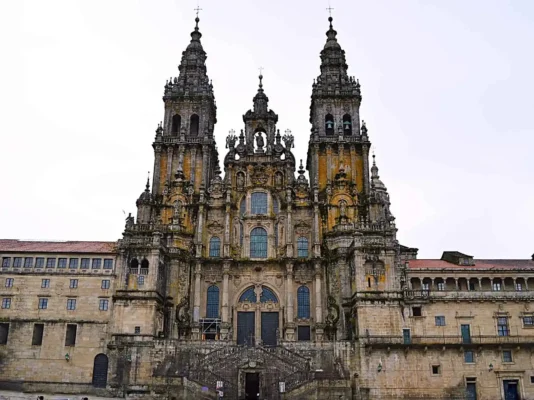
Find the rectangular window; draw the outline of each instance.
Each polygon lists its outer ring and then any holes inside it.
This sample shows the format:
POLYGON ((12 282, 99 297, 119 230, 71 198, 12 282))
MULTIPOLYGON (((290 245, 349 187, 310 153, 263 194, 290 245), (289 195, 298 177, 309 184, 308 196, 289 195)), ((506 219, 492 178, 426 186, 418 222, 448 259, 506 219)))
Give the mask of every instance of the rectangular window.
POLYGON ((35 268, 43 268, 44 264, 44 258, 42 257, 37 257, 36 260, 35 264, 35 268))
POLYGON ((24 262, 24 268, 32 268, 33 266, 33 257, 25 257, 24 262))
POLYGON ((44 330, 44 324, 34 324, 34 326, 32 338, 32 345, 36 346, 40 346, 42 345, 44 330))
POLYGON ((523 286, 522 283, 516 283, 516 291, 521 291, 523 290, 523 286))
POLYGON ((430 287, 428 283, 423 283, 422 286, 422 290, 425 290, 426 291, 430 290, 430 287))
POLYGON ((56 258, 47 258, 46 263, 46 268, 55 268, 56 262, 56 258))
POLYGON ((9 323, 0 323, 0 345, 6 345, 7 343, 9 331, 9 323))
POLYGON ((440 365, 432 365, 432 374, 435 375, 439 375, 441 371, 439 370, 441 370, 440 365))
POLYGON ((475 285, 475 283, 471 281, 468 283, 469 291, 474 291, 476 290, 475 285))
POLYGON ((524 327, 534 327, 534 316, 524 316, 523 319, 523 323, 524 327))
POLYGON ((73 324, 67 324, 65 342, 65 346, 75 346, 76 341, 77 325, 73 324))
POLYGON ((42 279, 41 289, 42 288, 49 288, 50 286, 50 279, 42 279))
POLYGON ((509 363, 513 362, 512 351, 510 350, 503 350, 503 362, 507 362, 509 363))
POLYGON ((445 326, 445 316, 435 316, 435 325, 438 326, 445 326))
POLYGON ((110 280, 102 280, 101 287, 103 289, 109 289, 110 287, 110 280))
POLYGON ((38 309, 47 309, 48 302, 48 298, 39 298, 38 307, 38 309))
POLYGON ((67 310, 75 310, 76 308, 76 299, 67 299, 67 310))
POLYGON ((417 317, 421 317, 422 315, 422 311, 421 307, 412 307, 412 316, 417 317))
POLYGON ((112 269, 113 267, 113 259, 104 259, 104 269, 112 269))
POLYGON ((467 363, 474 363, 474 352, 470 350, 466 351, 464 351, 464 362, 467 363))
POLYGON ((81 261, 81 269, 88 269, 90 265, 90 259, 88 258, 82 258, 81 261))
POLYGON ((135 326, 134 331, 135 334, 139 334, 141 333, 141 329, 140 326, 135 326))
POLYGON ((267 214, 267 194, 262 192, 255 192, 257 193, 252 193, 251 198, 251 210, 252 214, 267 214))
POLYGON ((69 268, 72 269, 77 269, 78 267, 78 258, 70 258, 69 261, 69 268))
POLYGON ((145 277, 143 275, 139 275, 137 281, 138 279, 138 286, 143 286, 145 281, 145 277))
POLYGON ((298 341, 310 341, 311 339, 311 331, 310 326, 298 326, 297 334, 298 336, 298 341))
POLYGON ((18 268, 22 267, 22 257, 15 257, 13 263, 13 268, 18 268))
POLYGON ((78 288, 78 279, 70 279, 70 283, 69 288, 73 289, 78 288))
POLYGON ((100 269, 101 267, 102 261, 103 260, 99 258, 96 258, 92 259, 92 269, 100 269))
POLYGON ((405 328, 404 330, 403 328, 403 343, 406 345, 411 344, 411 334, 410 329, 405 328))
POLYGON ((59 258, 58 261, 58 268, 66 268, 67 266, 67 258, 59 258))
POLYGON ((494 282, 493 285, 493 291, 501 291, 501 283, 499 282, 494 282))
POLYGON ((299 237, 297 240, 297 254, 299 258, 304 258, 308 257, 308 239, 305 237, 299 237))
POLYGON ((444 291, 445 289, 445 283, 443 282, 438 282, 437 285, 437 290, 440 291, 444 291))
POLYGON ((509 336, 509 334, 508 317, 498 317, 497 320, 497 324, 498 336, 509 336))
POLYGON ((2 301, 2 309, 10 309, 11 303, 11 298, 3 298, 2 301))
POLYGON ((9 268, 11 264, 11 257, 3 257, 2 260, 2 267, 5 268, 9 268))
POLYGON ((13 287, 14 279, 15 278, 6 278, 5 282, 5 286, 6 288, 10 288, 13 287))
POLYGON ((108 309, 109 304, 109 300, 105 299, 100 299, 99 304, 99 310, 102 311, 107 311, 108 309))

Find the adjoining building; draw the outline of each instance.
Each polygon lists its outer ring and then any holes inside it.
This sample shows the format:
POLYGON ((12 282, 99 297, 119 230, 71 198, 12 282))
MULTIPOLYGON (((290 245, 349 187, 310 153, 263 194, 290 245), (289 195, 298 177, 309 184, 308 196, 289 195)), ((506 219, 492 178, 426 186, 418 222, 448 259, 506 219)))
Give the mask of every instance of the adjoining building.
POLYGON ((0 343, 5 346, 0 387, 155 398, 196 399, 221 397, 231 399, 523 399, 534 396, 534 370, 531 353, 534 340, 534 262, 530 260, 480 260, 456 251, 445 251, 441 260, 417 260, 417 249, 400 245, 387 187, 380 179, 374 155, 370 160, 371 134, 360 116, 361 90, 359 81, 348 74, 346 60, 330 18, 326 44, 321 52, 320 74, 313 84, 310 112, 311 131, 306 162, 296 160, 292 152, 295 139, 290 132, 280 133, 277 114, 270 108, 261 75, 252 108, 243 114, 243 129, 227 136, 222 177, 214 134, 217 110, 213 87, 208 77, 197 17, 191 41, 183 53, 178 76, 164 84, 164 121, 155 129, 153 177, 137 201, 137 216, 128 216, 123 237, 116 243, 54 243, 0 242, 4 288, 0 343))

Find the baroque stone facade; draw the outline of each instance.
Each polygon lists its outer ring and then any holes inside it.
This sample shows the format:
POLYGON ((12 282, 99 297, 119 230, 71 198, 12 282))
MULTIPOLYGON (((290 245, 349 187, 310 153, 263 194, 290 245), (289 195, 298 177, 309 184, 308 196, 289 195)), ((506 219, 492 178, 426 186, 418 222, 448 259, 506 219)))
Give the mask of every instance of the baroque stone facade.
MULTIPOLYGON (((64 392, 157 398, 300 399, 520 399, 534 396, 532 354, 534 311, 531 306, 534 283, 533 260, 477 260, 458 252, 444 252, 442 260, 417 260, 417 250, 400 245, 387 191, 374 160, 369 160, 370 134, 360 115, 361 92, 359 81, 348 75, 346 60, 330 18, 326 44, 321 52, 320 76, 313 82, 310 115, 311 131, 306 162, 294 160, 292 132, 279 133, 277 114, 269 108, 262 75, 250 110, 243 115, 244 128, 227 136, 222 177, 214 134, 217 112, 212 84, 208 79, 198 20, 190 42, 183 53, 178 76, 166 82, 164 93, 164 121, 155 130, 153 178, 137 201, 137 216, 128 216, 123 237, 117 242, 111 317, 103 317, 101 328, 77 333, 88 348, 76 369, 60 358, 52 363, 62 368, 47 375, 27 361, 27 357, 42 363, 44 358, 28 340, 16 339, 17 351, 4 356, 2 386, 38 391, 59 385, 64 392)), ((22 308, 2 314, 4 333, 17 324, 22 308)), ((28 270, 23 286, 31 289, 46 271, 28 270)), ((95 302, 97 288, 88 282, 87 302, 95 302)), ((72 324, 87 323, 68 313, 60 321, 72 324)), ((10 332, 4 343, 10 350, 13 336, 10 332)), ((1 270, 7 276, 16 272, 11 267, 1 270)), ((59 343, 49 344, 58 355, 59 343)), ((89 276, 96 282, 100 272, 89 276)))

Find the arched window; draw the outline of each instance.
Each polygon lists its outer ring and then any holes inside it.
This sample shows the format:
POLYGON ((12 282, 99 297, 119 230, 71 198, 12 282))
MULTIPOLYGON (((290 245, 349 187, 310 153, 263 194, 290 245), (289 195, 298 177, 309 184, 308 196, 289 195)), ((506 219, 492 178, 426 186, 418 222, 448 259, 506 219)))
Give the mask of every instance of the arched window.
POLYGON ((148 269, 149 267, 149 262, 145 257, 141 262, 141 269, 148 269))
POLYGON ((172 117, 171 134, 173 134, 175 135, 179 133, 181 128, 181 116, 177 114, 172 117))
POLYGON ((138 273, 139 261, 138 262, 137 258, 133 258, 130 262, 130 272, 136 274, 138 273))
POLYGON ((206 318, 219 318, 219 287, 213 285, 208 288, 207 293, 207 299, 206 318))
POLYGON ((190 119, 190 135, 193 136, 198 136, 199 130, 199 116, 195 114, 193 114, 190 119))
POLYGON ((209 248, 209 257, 220 257, 220 238, 218 237, 213 237, 210 239, 209 248))
POLYGON ((297 241, 297 251, 298 257, 302 257, 303 258, 308 257, 308 239, 305 237, 299 237, 297 241))
POLYGON ((94 359, 93 374, 92 383, 94 387, 101 388, 106 388, 107 383, 108 367, 108 359, 107 355, 101 353, 96 355, 94 359))
POLYGON ((326 135, 334 135, 334 119, 332 115, 331 114, 327 114, 325 117, 325 131, 326 135))
POLYGON ((239 302, 243 302, 247 301, 252 303, 256 303, 257 301, 256 292, 255 294, 254 287, 250 287, 240 296, 239 301, 239 302))
POLYGON ((352 120, 350 115, 349 114, 345 114, 343 117, 343 134, 346 135, 352 135, 352 120))
POLYGON ((272 290, 264 286, 262 286, 262 293, 260 297, 260 302, 263 303, 270 301, 277 303, 279 301, 278 300, 276 296, 272 290))
POLYGON ((279 203, 277 198, 273 196, 272 200, 273 204, 273 211, 276 216, 279 212, 279 203))
POLYGON ((297 291, 297 318, 302 319, 310 319, 310 292, 308 287, 304 286, 300 286, 297 291))
POLYGON ((246 198, 245 195, 241 201, 240 206, 240 215, 241 219, 245 214, 246 210, 246 198))
POLYGON ((266 230, 260 227, 256 227, 251 231, 250 238, 250 258, 267 258, 267 234, 266 230))
POLYGON ((251 200, 251 210, 252 214, 267 214, 267 194, 262 192, 254 192, 256 193, 252 193, 251 200))

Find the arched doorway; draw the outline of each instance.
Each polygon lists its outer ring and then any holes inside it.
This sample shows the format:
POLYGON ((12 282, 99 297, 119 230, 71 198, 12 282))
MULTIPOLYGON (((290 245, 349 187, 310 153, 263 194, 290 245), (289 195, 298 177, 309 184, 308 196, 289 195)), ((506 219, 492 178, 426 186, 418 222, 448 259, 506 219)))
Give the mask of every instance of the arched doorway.
POLYGON ((105 388, 107 384, 108 364, 108 359, 107 355, 101 353, 95 356, 94 362, 93 373, 93 378, 92 383, 94 387, 101 388, 105 388))
POLYGON ((267 287, 262 285, 251 286, 244 290, 239 298, 237 309, 237 344, 250 346, 260 342, 257 338, 261 338, 261 343, 266 346, 273 346, 277 345, 280 324, 279 303, 278 299, 274 291, 267 287))

